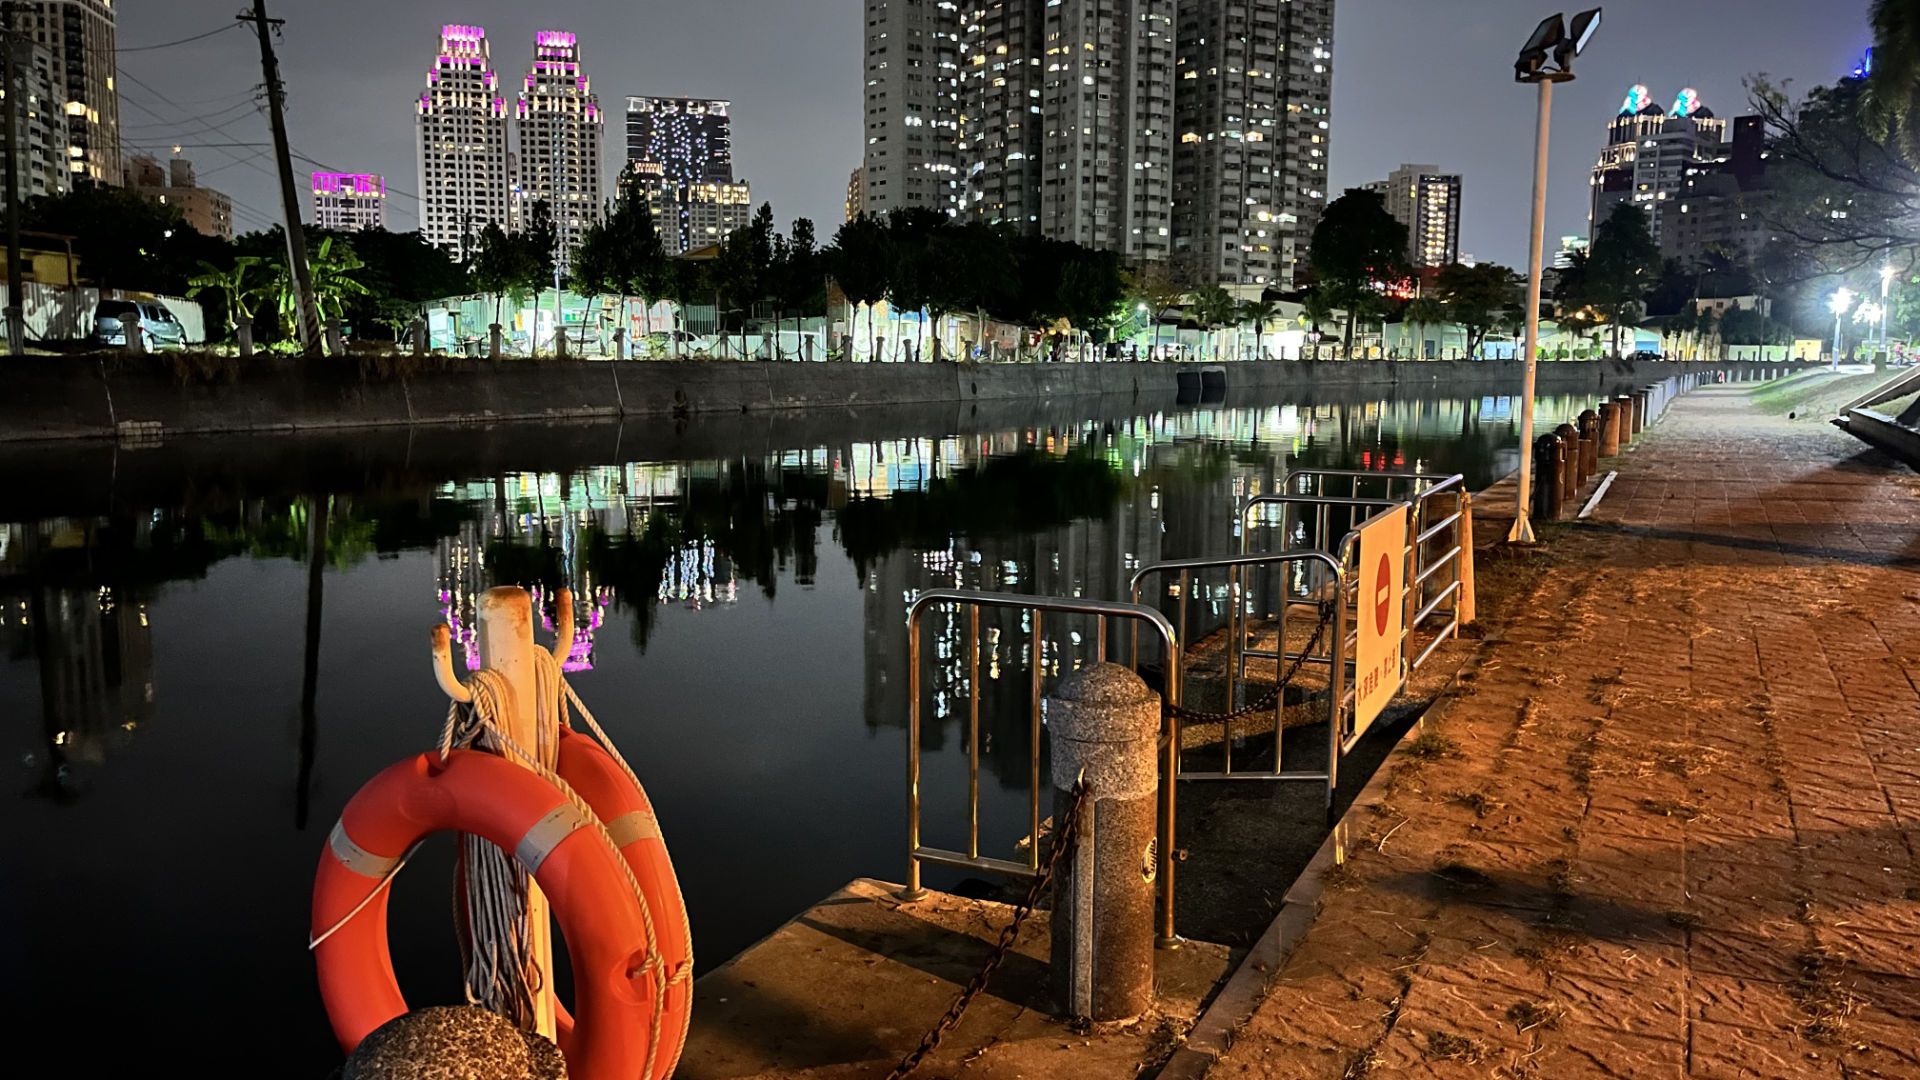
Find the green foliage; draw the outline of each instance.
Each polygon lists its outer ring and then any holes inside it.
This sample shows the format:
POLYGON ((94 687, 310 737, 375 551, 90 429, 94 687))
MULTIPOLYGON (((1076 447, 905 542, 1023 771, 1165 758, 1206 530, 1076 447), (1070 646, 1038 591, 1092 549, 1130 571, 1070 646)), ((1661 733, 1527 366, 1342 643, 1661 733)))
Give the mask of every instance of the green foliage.
MULTIPOLYGON (((351 244, 332 236, 323 236, 309 250, 309 274, 319 315, 322 320, 346 318, 346 304, 349 299, 368 296, 370 291, 360 278, 365 266, 351 244)), ((276 271, 271 290, 284 329, 295 327, 298 317, 297 288, 286 262, 282 260, 276 271)))
POLYGON ((178 294, 186 289, 189 279, 200 272, 199 263, 203 260, 224 266, 225 242, 199 233, 185 225, 177 208, 160 205, 122 188, 89 184, 63 195, 35 197, 24 204, 22 218, 23 229, 71 237, 81 278, 105 288, 134 289, 178 294))
POLYGON ((1877 99, 1866 101, 1869 80, 1849 79, 1813 90, 1799 100, 1763 76, 1750 81, 1750 101, 1766 127, 1771 152, 1765 220, 1780 250, 1770 256, 1789 269, 1769 276, 1800 282, 1820 273, 1842 273, 1877 264, 1892 254, 1910 258, 1920 243, 1920 166, 1894 146, 1895 91, 1875 73, 1877 99))
POLYGON ((1324 290, 1324 300, 1347 310, 1347 347, 1353 348, 1354 324, 1359 317, 1384 312, 1382 285, 1404 279, 1410 271, 1407 262, 1408 233, 1406 227, 1388 213, 1381 193, 1352 188, 1330 203, 1315 228, 1309 250, 1309 261, 1317 289, 1324 290))
POLYGON ((200 273, 188 280, 188 296, 198 299, 210 297, 219 300, 228 334, 234 334, 241 323, 252 324, 256 302, 266 295, 268 284, 261 270, 263 259, 253 256, 237 256, 227 268, 204 259, 199 262, 200 273))
POLYGON ((1462 326, 1466 332, 1466 347, 1469 358, 1476 355, 1489 332, 1518 311, 1524 316, 1524 291, 1518 275, 1511 268, 1490 263, 1471 266, 1455 263, 1442 268, 1435 279, 1435 297, 1445 320, 1462 326))
POLYGON ((1896 148, 1907 162, 1920 167, 1920 8, 1910 0, 1874 0, 1871 19, 1874 34, 1873 71, 1863 90, 1861 117, 1868 131, 1879 141, 1896 148))
POLYGON ((1629 203, 1620 203, 1595 231, 1593 242, 1585 259, 1570 273, 1563 275, 1560 301, 1573 308, 1591 308, 1612 324, 1613 354, 1621 353, 1620 334, 1623 328, 1637 321, 1644 310, 1645 297, 1655 284, 1663 266, 1645 212, 1629 203))

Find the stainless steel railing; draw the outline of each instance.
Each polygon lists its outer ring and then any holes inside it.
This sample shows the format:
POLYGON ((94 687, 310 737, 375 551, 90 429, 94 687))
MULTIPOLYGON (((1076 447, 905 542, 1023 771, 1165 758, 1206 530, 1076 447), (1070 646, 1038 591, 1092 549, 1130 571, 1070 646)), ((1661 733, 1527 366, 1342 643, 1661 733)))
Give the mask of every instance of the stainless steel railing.
POLYGON ((1324 469, 1289 471, 1278 494, 1256 497, 1248 502, 1241 521, 1241 550, 1249 551, 1257 511, 1265 507, 1282 506, 1281 528, 1287 537, 1293 535, 1291 506, 1315 506, 1315 525, 1307 543, 1331 549, 1330 525, 1333 508, 1344 506, 1390 506, 1404 501, 1412 506, 1407 549, 1405 608, 1401 636, 1410 653, 1409 671, 1418 670, 1444 641, 1455 636, 1472 611, 1471 536, 1471 495, 1461 474, 1324 469), (1345 486, 1344 497, 1336 491, 1345 486))
MULTIPOLYGON (((1329 808, 1336 794, 1341 742, 1340 712, 1343 706, 1348 657, 1346 622, 1351 580, 1339 560, 1325 552, 1312 550, 1164 561, 1141 568, 1130 579, 1130 597, 1138 605, 1148 581, 1177 573, 1178 640, 1186 641, 1186 608, 1196 575, 1226 569, 1230 604, 1227 629, 1227 705, 1222 723, 1222 768, 1213 772, 1186 772, 1177 752, 1169 757, 1179 779, 1246 779, 1285 782, 1325 782, 1329 808), (1278 694, 1274 703, 1273 766, 1266 770, 1234 769, 1232 713, 1239 708, 1251 633, 1241 578, 1258 570, 1281 570, 1294 565, 1320 566, 1327 572, 1320 586, 1296 590, 1283 577, 1276 650, 1258 654, 1275 659, 1277 684, 1289 663, 1312 664, 1324 668, 1328 682, 1329 753, 1325 772, 1284 769, 1285 695, 1278 694), (1298 654, 1287 650, 1287 614, 1293 608, 1307 606, 1318 614, 1327 585, 1332 591, 1330 622, 1332 631, 1322 654, 1311 641, 1298 654)), ((1175 747, 1182 746, 1182 718, 1177 710, 1184 705, 1185 679, 1179 696, 1170 696, 1169 738, 1175 747)), ((1138 667, 1137 635, 1131 660, 1138 667)))
MULTIPOLYGON (((905 895, 910 898, 922 896, 921 867, 926 862, 1027 879, 1038 873, 1041 814, 1044 653, 1043 640, 1046 613, 1096 617, 1096 658, 1105 658, 1109 618, 1144 623, 1161 637, 1167 659, 1164 685, 1168 700, 1177 700, 1181 692, 1181 643, 1173 624, 1155 608, 1120 602, 989 593, 955 589, 935 589, 921 593, 908 609, 909 654, 908 780, 909 854, 905 895), (1029 746, 1030 758, 1028 819, 1030 843, 1026 862, 982 856, 980 842, 980 611, 984 608, 1020 610, 1031 614, 1029 746), (922 719, 921 625, 924 614, 940 606, 965 607, 968 621, 967 642, 969 733, 968 758, 968 846, 965 852, 929 847, 921 843, 920 738, 922 719)), ((1178 740, 1168 740, 1162 768, 1157 856, 1162 892, 1158 917, 1160 938, 1173 941, 1174 840, 1175 814, 1174 782, 1178 769, 1178 740)))

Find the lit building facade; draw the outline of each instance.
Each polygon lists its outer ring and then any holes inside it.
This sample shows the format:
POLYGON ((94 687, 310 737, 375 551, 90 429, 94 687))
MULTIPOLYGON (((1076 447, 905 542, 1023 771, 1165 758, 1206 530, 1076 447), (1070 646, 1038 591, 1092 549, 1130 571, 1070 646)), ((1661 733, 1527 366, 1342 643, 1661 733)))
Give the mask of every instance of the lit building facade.
POLYGON ((577 34, 547 29, 536 34, 534 59, 520 92, 516 113, 519 173, 515 187, 522 224, 531 204, 544 200, 552 211, 558 237, 560 265, 564 270, 588 227, 600 219, 602 210, 602 130, 605 118, 582 67, 577 34))
POLYGON ((1008 223, 1029 234, 1040 231, 1041 172, 1046 121, 1042 101, 1046 78, 1045 61, 1044 8, 1028 0, 969 0, 961 13, 958 117, 959 163, 964 182, 961 198, 962 213, 979 220, 1008 223))
POLYGON ((348 232, 386 228, 385 210, 387 193, 384 179, 381 175, 333 172, 314 172, 312 176, 313 220, 316 228, 348 232))
POLYGON ((961 179, 958 143, 960 124, 956 95, 959 71, 960 3, 955 0, 864 0, 864 155, 866 206, 869 212, 883 216, 897 209, 919 207, 953 213, 960 203, 961 179))
POLYGON ((29 0, 18 5, 15 22, 24 38, 47 49, 67 121, 64 159, 72 181, 115 185, 122 177, 120 118, 116 78, 116 16, 111 0, 29 0))
POLYGON ((1391 173, 1387 179, 1367 184, 1365 189, 1382 194, 1387 211, 1409 231, 1408 259, 1415 268, 1441 267, 1460 261, 1459 238, 1462 180, 1461 175, 1441 172, 1437 166, 1405 164, 1391 173))
POLYGON ((730 103, 723 100, 668 97, 629 97, 627 115, 627 167, 653 206, 657 229, 668 254, 680 255, 721 241, 730 232, 749 223, 752 211, 751 185, 734 177, 730 103))
POLYGON ((1591 177, 1590 231, 1606 220, 1616 206, 1626 202, 1646 211, 1654 240, 1661 241, 1666 230, 1670 207, 1677 208, 1690 168, 1722 160, 1727 124, 1700 102, 1698 94, 1691 88, 1680 91, 1671 109, 1665 109, 1650 97, 1647 86, 1631 86, 1620 110, 1608 126, 1607 140, 1591 177))
POLYGON ((421 231, 428 241, 466 259, 470 254, 487 224, 512 225, 512 192, 508 137, 508 108, 491 65, 489 43, 483 27, 450 23, 442 28, 439 53, 427 78, 427 88, 416 101, 421 231))
POLYGON ((855 220, 865 215, 865 176, 864 167, 856 167, 850 175, 844 207, 844 220, 849 221, 855 220))
POLYGON ((123 176, 124 186, 150 201, 179 211, 185 224, 201 234, 231 241, 234 235, 232 202, 227 194, 198 185, 191 161, 176 157, 164 164, 149 155, 136 155, 125 163, 123 176))
POLYGON ((723 100, 668 97, 629 97, 627 105, 627 162, 659 164, 662 177, 669 184, 734 181, 730 102, 723 100))
POLYGON ((1172 162, 1174 99, 1173 0, 1007 0, 1000 2, 971 1, 961 11, 959 37, 958 136, 962 213, 977 220, 1007 223, 1025 232, 1117 252, 1137 261, 1164 260, 1172 250, 1172 162))
POLYGON ((1175 150, 1175 258, 1197 282, 1292 287, 1325 202, 1330 148, 1334 0, 1188 0, 1179 7, 1178 47, 1177 142, 1175 150))
MULTIPOLYGON (((58 195, 71 190, 73 173, 69 170, 69 135, 63 87, 52 52, 42 45, 23 42, 16 58, 24 95, 16 116, 20 142, 18 163, 21 193, 24 198, 58 195)), ((8 89, 0 85, 0 103, 6 100, 8 89)))

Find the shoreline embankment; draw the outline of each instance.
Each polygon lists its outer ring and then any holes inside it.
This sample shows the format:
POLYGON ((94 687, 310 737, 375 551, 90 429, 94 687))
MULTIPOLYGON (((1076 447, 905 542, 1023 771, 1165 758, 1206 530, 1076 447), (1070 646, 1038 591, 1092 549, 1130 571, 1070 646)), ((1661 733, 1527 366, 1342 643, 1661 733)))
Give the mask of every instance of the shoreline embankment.
MULTIPOLYGON (((800 410, 1102 398, 1130 400, 1151 408, 1216 400, 1220 392, 1365 389, 1377 393, 1516 393, 1521 385, 1521 366, 1515 361, 1268 361, 1209 365, 1176 363, 890 364, 663 361, 627 362, 560 360, 495 362, 403 357, 315 361, 271 357, 240 361, 194 355, 29 357, 8 361, 0 381, 0 442, 318 431, 503 422, 600 421, 636 416, 698 420, 703 416, 800 410)), ((1775 362, 1551 361, 1538 365, 1538 392, 1616 392, 1685 372, 1725 372, 1728 381, 1746 381, 1790 369, 1775 362)))

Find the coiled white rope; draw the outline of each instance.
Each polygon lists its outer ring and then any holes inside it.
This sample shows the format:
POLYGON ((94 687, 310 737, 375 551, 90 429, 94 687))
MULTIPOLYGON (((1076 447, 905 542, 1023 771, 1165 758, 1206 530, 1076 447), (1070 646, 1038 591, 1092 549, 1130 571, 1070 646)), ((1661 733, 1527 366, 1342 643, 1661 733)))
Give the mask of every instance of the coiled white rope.
MULTIPOLYGON (((444 762, 455 748, 473 746, 501 755, 535 772, 565 795, 613 853, 640 910, 645 938, 645 960, 629 977, 645 976, 653 986, 655 1006, 650 1013, 648 1049, 643 1076, 653 1076, 662 1034, 662 1017, 667 989, 691 980, 693 968, 690 927, 685 940, 687 961, 670 974, 661 955, 654 917, 636 877, 604 824, 582 797, 554 771, 560 725, 570 726, 573 708, 638 790, 638 777, 563 675, 558 660, 544 650, 534 650, 540 741, 531 755, 505 732, 500 719, 512 713, 512 688, 502 675, 489 669, 475 672, 466 684, 471 693, 471 704, 451 703, 437 746, 444 762)), ((532 1028, 534 995, 543 989, 541 972, 532 963, 526 915, 528 876, 516 860, 491 843, 473 836, 462 836, 462 895, 455 915, 465 915, 463 946, 468 1001, 501 1013, 526 1030, 532 1028)), ((417 843, 385 873, 364 898, 332 927, 309 940, 315 950, 382 893, 419 848, 417 843)))

